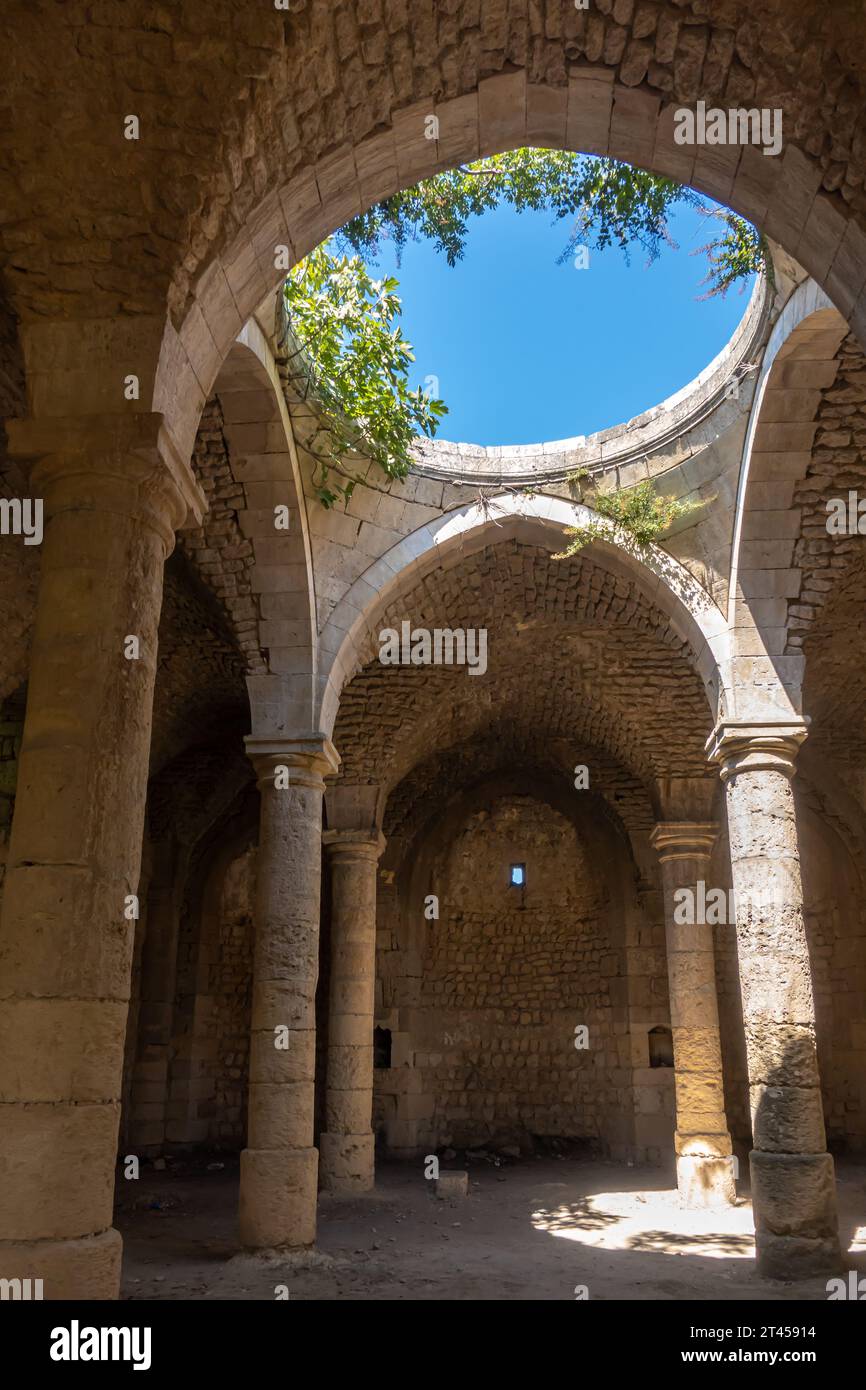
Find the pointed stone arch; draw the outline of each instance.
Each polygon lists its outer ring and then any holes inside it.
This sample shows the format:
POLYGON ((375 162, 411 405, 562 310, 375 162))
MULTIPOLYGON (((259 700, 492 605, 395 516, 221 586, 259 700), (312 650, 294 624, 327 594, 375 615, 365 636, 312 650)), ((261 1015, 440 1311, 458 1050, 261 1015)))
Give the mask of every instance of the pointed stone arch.
POLYGON ((693 103, 698 89, 664 95, 628 73, 633 86, 618 79, 617 67, 575 63, 564 69, 558 84, 531 82, 524 68, 481 79, 474 89, 445 101, 422 95, 393 113, 388 128, 354 142, 347 130, 326 157, 301 166, 262 196, 249 195, 247 211, 232 237, 201 266, 174 319, 167 322, 153 385, 153 410, 165 413, 181 452, 190 447, 198 418, 224 356, 241 327, 285 274, 285 261, 294 264, 345 222, 381 199, 451 166, 527 144, 608 155, 689 185, 749 218, 797 259, 827 291, 861 336, 866 336, 865 237, 845 201, 822 190, 821 164, 788 141, 779 157, 767 157, 755 146, 682 146, 674 140, 677 105, 693 103), (433 116, 436 138, 429 138, 433 116))
MULTIPOLYGON (((310 683, 315 649, 315 586, 308 521, 294 436, 278 371, 264 332, 253 318, 241 330, 224 359, 210 395, 219 399, 231 478, 221 483, 202 478, 206 493, 229 492, 225 504, 237 515, 237 534, 229 536, 232 563, 226 576, 229 586, 220 596, 232 617, 246 655, 249 675, 257 681, 274 677, 310 683), (278 518, 288 526, 276 527, 276 508, 287 508, 278 518), (244 567, 238 575, 235 562, 240 557, 244 567)), ((222 556, 226 551, 211 549, 226 537, 210 534, 208 515, 199 530, 187 534, 186 546, 193 549, 191 536, 199 538, 208 556, 222 556)), ((210 572, 220 561, 197 559, 200 568, 214 582, 210 572)))
POLYGON ((811 456, 821 392, 834 381, 839 367, 835 357, 849 326, 816 282, 808 279, 794 293, 773 328, 763 359, 747 429, 740 472, 734 533, 728 618, 731 637, 731 656, 736 668, 736 707, 729 712, 741 718, 759 717, 768 711, 782 717, 800 714, 804 656, 786 651, 789 607, 799 597, 801 573, 794 565, 794 548, 801 529, 801 510, 795 503, 796 486, 805 478, 811 456))
POLYGON ((318 727, 331 736, 343 686, 377 651, 376 625, 385 608, 422 575, 440 567, 448 567, 494 542, 517 538, 552 549, 562 548, 564 527, 592 523, 607 530, 610 539, 591 543, 604 553, 604 566, 636 582, 668 619, 673 630, 691 649, 695 667, 703 682, 712 719, 724 699, 727 668, 727 631, 723 615, 687 569, 656 545, 642 549, 628 539, 616 537, 612 524, 584 505, 558 497, 504 493, 482 504, 476 503, 451 511, 413 532, 378 559, 355 582, 335 608, 321 634, 317 705, 318 727))

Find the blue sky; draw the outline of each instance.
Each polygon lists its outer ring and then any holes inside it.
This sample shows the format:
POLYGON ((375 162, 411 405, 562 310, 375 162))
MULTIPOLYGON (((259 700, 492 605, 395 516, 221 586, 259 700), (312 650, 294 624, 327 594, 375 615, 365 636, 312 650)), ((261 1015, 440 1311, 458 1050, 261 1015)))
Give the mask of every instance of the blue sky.
POLYGON ((441 438, 487 445, 531 443, 590 433, 633 417, 680 388, 701 371, 729 339, 746 308, 751 282, 744 295, 732 287, 725 299, 698 300, 707 269, 706 256, 689 254, 717 233, 691 209, 675 210, 670 225, 679 250, 665 249, 649 268, 640 246, 633 249, 630 267, 619 249, 589 253, 589 269, 576 269, 571 259, 556 265, 570 233, 568 220, 552 224, 550 212, 518 214, 508 206, 471 220, 465 255, 453 270, 430 242, 409 243, 397 268, 393 245, 385 243, 375 265, 376 274, 396 274, 403 302, 402 329, 417 353, 412 385, 424 384, 428 376, 439 377, 439 394, 450 408, 438 429, 441 438))

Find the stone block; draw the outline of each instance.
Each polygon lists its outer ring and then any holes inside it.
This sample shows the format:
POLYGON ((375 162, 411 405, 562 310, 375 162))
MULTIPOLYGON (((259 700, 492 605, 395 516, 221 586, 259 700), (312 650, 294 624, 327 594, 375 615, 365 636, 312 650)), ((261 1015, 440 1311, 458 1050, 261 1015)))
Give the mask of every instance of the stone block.
POLYGON ((441 1200, 450 1200, 467 1197, 469 1193, 469 1175, 468 1171, 448 1170, 441 1170, 438 1179, 434 1179, 434 1191, 437 1198, 441 1200))

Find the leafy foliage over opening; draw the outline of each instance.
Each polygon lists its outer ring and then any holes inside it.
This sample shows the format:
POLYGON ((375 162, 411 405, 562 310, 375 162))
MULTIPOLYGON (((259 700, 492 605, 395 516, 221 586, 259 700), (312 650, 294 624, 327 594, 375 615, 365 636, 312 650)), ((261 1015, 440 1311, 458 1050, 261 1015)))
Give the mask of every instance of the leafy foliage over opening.
MULTIPOLYGON (((402 310, 396 278, 373 279, 364 261, 374 259, 384 238, 392 240, 399 253, 409 239, 431 239, 452 266, 464 254, 469 218, 507 203, 519 211, 548 209, 556 220, 571 219, 571 228, 559 262, 571 257, 577 245, 589 242, 600 250, 615 244, 627 255, 636 242, 652 261, 663 244, 674 245, 668 227, 669 212, 678 204, 698 209, 718 224, 721 234, 701 249, 708 255, 707 297, 724 293, 735 283, 760 270, 772 274, 766 239, 751 225, 727 210, 707 208, 695 190, 612 159, 527 147, 446 171, 379 203, 353 220, 293 269, 285 285, 284 302, 296 350, 290 353, 290 370, 303 384, 303 399, 312 398, 319 424, 310 451, 316 460, 315 487, 324 507, 347 501, 358 484, 376 487, 369 470, 379 468, 387 485, 408 475, 413 441, 420 435, 432 437, 448 407, 421 389, 409 389, 408 374, 414 355, 397 322, 402 310)), ((638 512, 625 510, 619 524, 642 526, 638 512)), ((644 500, 628 503, 632 509, 646 505, 644 500)))
POLYGON ((335 255, 324 242, 292 271, 283 289, 290 323, 305 370, 305 395, 311 391, 316 403, 321 425, 310 451, 318 464, 314 478, 318 496, 326 508, 342 497, 347 502, 357 484, 369 480, 352 467, 352 460, 377 465, 387 479, 403 479, 410 468, 410 449, 419 432, 432 437, 447 407, 420 389, 411 390, 408 383, 408 367, 415 357, 397 322, 402 308, 394 278, 374 280, 360 258, 335 255))
POLYGON ((410 239, 430 239, 445 255, 450 266, 464 255, 469 218, 506 204, 520 212, 549 210, 557 221, 572 218, 571 230, 559 261, 567 260, 577 245, 588 242, 600 249, 618 245, 627 256, 636 242, 651 261, 657 258, 662 244, 672 245, 667 216, 676 205, 688 206, 721 223, 720 235, 702 249, 709 256, 708 295, 723 294, 736 281, 769 267, 766 239, 739 216, 726 210, 711 209, 694 189, 615 160, 548 149, 521 148, 487 160, 479 160, 436 175, 377 204, 350 221, 337 236, 340 244, 370 258, 376 255, 384 238, 391 239, 399 252, 410 239))

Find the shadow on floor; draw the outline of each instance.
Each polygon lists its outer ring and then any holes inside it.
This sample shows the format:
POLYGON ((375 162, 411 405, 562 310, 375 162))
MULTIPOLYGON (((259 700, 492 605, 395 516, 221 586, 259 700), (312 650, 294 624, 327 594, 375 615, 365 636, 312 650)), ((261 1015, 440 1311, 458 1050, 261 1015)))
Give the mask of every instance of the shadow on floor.
MULTIPOLYGON (((277 1285, 284 1285, 293 1300, 528 1300, 567 1299, 750 1300, 827 1299, 826 1279, 790 1284, 760 1279, 755 1272, 751 1212, 747 1196, 722 1211, 685 1212, 667 1174, 600 1161, 526 1159, 498 1168, 470 1168, 470 1196, 452 1201, 437 1200, 419 1162, 379 1165, 376 1192, 354 1199, 320 1198, 317 1249, 306 1254, 253 1256, 238 1252, 236 1229, 238 1159, 219 1155, 179 1161, 160 1173, 147 1166, 135 1183, 119 1177, 116 1223, 124 1238, 123 1298, 130 1299, 274 1299, 277 1285)), ((845 1269, 866 1270, 866 1166, 840 1162, 837 1171, 845 1269)))

